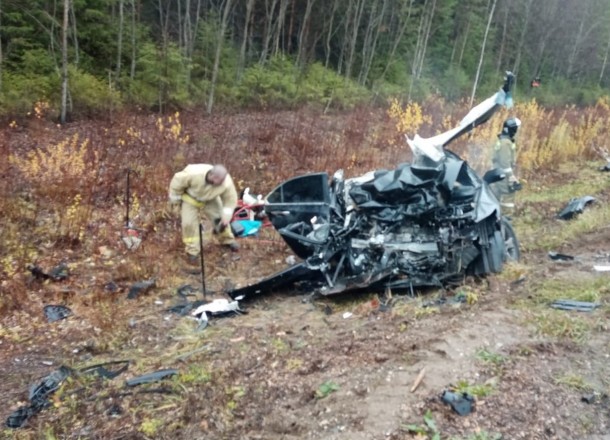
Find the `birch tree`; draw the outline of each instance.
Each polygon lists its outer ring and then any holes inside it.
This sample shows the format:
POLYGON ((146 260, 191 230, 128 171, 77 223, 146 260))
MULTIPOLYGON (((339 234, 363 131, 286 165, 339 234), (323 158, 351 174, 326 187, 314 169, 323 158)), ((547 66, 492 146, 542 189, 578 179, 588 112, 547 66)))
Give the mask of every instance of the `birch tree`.
POLYGON ((472 92, 470 99, 470 107, 474 106, 473 105, 476 92, 483 62, 484 57, 485 49, 490 28, 497 1, 498 0, 489 0, 492 1, 484 36, 478 65, 472 92))
POLYGON ((61 95, 60 123, 65 125, 67 114, 67 99, 69 91, 68 88, 68 32, 69 20, 70 0, 64 0, 63 7, 62 36, 62 54, 61 95))
POLYGON ((208 114, 212 113, 214 102, 214 97, 216 85, 217 82, 221 55, 226 32, 229 14, 233 5, 233 0, 224 0, 223 4, 221 4, 222 14, 218 35, 211 81, 208 97, 207 107, 206 109, 208 114))

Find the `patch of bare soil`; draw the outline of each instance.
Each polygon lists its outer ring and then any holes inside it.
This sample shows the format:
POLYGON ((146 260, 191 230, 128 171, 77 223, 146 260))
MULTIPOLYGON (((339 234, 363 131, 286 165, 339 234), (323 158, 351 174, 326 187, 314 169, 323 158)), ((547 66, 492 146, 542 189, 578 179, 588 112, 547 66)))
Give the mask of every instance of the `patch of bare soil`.
MULTIPOLYGON (((99 438, 388 439, 416 438, 405 426, 422 425, 425 412, 430 410, 442 438, 492 438, 493 433, 508 439, 560 439, 593 438, 608 432, 610 402, 600 393, 608 388, 610 345, 601 332, 580 344, 536 335, 515 302, 530 295, 528 284, 492 277, 485 283, 469 284, 480 295, 476 305, 450 302, 424 310, 419 299, 394 294, 389 311, 379 310, 379 296, 369 295, 304 301, 306 294, 285 292, 267 295, 243 305, 249 313, 233 318, 214 320, 208 329, 196 333, 196 323, 163 310, 179 301, 174 289, 185 282, 198 287, 202 278, 177 269, 175 278, 163 281, 150 293, 131 301, 124 298, 129 282, 119 282, 120 290, 109 301, 86 291, 70 295, 92 296, 89 301, 73 302, 74 315, 63 321, 47 324, 42 317, 18 313, 3 320, 0 394, 5 397, 4 417, 26 400, 28 386, 63 364, 82 366, 108 360, 133 359, 130 370, 114 380, 72 387, 48 408, 32 418, 23 433, 39 433, 50 427, 58 438, 99 438), (123 380, 141 373, 162 368, 178 368, 183 375, 164 392, 125 392, 123 380), (490 389, 489 395, 477 397, 474 413, 461 417, 439 400, 443 390, 461 383, 490 389), (568 386, 559 379, 571 374, 593 387, 587 390, 568 386), (480 353, 496 354, 501 362, 486 362, 480 353), (580 398, 598 390, 596 402, 586 403, 580 398), (424 368, 424 378, 416 390, 412 391, 414 380, 424 368), (200 367, 207 377, 192 377, 200 367)), ((245 239, 239 255, 223 252, 210 243, 206 261, 207 289, 218 292, 228 282, 249 283, 286 265, 284 259, 290 254, 282 243, 272 240, 245 239)), ((541 254, 530 277, 557 277, 596 276, 583 261, 555 263, 541 254)), ((49 299, 61 299, 61 284, 41 284, 33 295, 48 295, 49 299)), ((607 316, 600 309, 587 316, 605 328, 607 316)), ((593 242, 603 249, 608 237, 603 230, 593 242)), ((86 278, 86 264, 71 276, 86 278)), ((423 299, 436 299, 437 293, 423 292, 423 299)), ((449 299, 455 292, 444 292, 449 299)))

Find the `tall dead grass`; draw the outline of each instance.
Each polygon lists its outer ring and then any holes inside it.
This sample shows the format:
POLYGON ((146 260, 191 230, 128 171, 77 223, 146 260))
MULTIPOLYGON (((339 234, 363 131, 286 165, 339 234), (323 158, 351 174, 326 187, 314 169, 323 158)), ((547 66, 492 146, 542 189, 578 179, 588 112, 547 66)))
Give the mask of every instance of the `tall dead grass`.
MULTIPOLYGON (((0 227, 2 273, 3 282, 11 281, 11 291, 24 291, 15 282, 22 279, 27 262, 58 257, 54 252, 79 245, 74 258, 90 257, 100 246, 121 249, 120 234, 124 219, 127 169, 135 171, 131 181, 130 216, 146 233, 146 253, 159 256, 156 266, 147 271, 146 276, 163 276, 164 258, 172 258, 179 226, 177 220, 164 215, 168 182, 174 173, 190 163, 224 163, 240 189, 250 187, 252 193, 266 194, 283 181, 296 175, 312 172, 344 170, 346 177, 354 177, 376 168, 393 168, 411 157, 403 135, 432 136, 455 126, 468 110, 466 102, 448 103, 434 97, 424 103, 402 106, 395 101, 384 108, 360 107, 348 113, 324 114, 307 109, 281 112, 248 112, 202 117, 200 113, 187 113, 164 116, 122 114, 112 122, 86 121, 62 127, 35 116, 18 124, 13 122, 0 130, 1 150, 11 160, 0 165, 2 172, 0 202, 6 223, 0 227)), ((561 161, 572 161, 602 157, 608 153, 606 141, 610 124, 610 102, 605 98, 590 108, 545 109, 533 100, 517 104, 511 111, 503 110, 487 123, 450 145, 450 149, 461 155, 481 172, 490 166, 489 153, 505 117, 518 116, 523 122, 518 138, 519 166, 521 174, 535 178, 538 171, 553 168, 561 161)), ((122 274, 134 280, 142 274, 122 274)))

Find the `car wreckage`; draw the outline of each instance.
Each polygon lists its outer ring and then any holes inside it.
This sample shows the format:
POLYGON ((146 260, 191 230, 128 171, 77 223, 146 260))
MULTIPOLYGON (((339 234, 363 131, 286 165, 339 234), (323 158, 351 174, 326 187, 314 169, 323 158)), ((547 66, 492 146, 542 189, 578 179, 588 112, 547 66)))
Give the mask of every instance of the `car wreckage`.
POLYGON ((431 138, 406 139, 413 153, 413 162, 401 164, 393 170, 377 170, 356 178, 344 179, 342 170, 330 177, 327 173, 306 174, 283 182, 264 199, 264 211, 292 251, 303 261, 254 284, 228 291, 228 295, 234 299, 247 299, 297 283, 309 293, 327 295, 359 290, 406 289, 427 286, 444 286, 467 275, 481 276, 501 271, 506 261, 519 259, 519 244, 509 220, 501 214, 501 205, 488 185, 505 177, 500 169, 490 170, 482 177, 457 155, 445 149, 447 144, 486 121, 501 107, 512 105, 511 89, 514 78, 508 71, 503 87, 495 94, 472 109, 455 128, 431 138))

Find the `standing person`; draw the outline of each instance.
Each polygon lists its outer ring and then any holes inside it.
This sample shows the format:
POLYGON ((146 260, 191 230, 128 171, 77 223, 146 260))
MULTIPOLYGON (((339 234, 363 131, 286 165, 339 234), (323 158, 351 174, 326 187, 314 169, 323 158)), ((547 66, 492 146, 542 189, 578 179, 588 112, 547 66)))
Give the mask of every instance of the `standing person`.
POLYGON ((493 152, 492 163, 494 168, 500 168, 506 176, 506 178, 492 185, 492 189, 503 207, 511 209, 515 207, 514 198, 515 200, 515 193, 521 186, 515 174, 516 158, 516 149, 515 138, 521 123, 519 119, 515 117, 504 120, 502 131, 498 136, 498 139, 493 148, 493 152))
POLYGON ((184 243, 188 261, 195 264, 198 260, 200 249, 199 224, 200 224, 199 210, 202 209, 204 214, 214 225, 214 231, 221 245, 229 247, 231 251, 236 252, 240 249, 231 230, 230 223, 234 210, 237 204, 237 192, 233 180, 223 165, 197 164, 190 164, 181 171, 176 173, 171 180, 169 187, 169 200, 171 204, 181 205, 182 238, 184 243))

